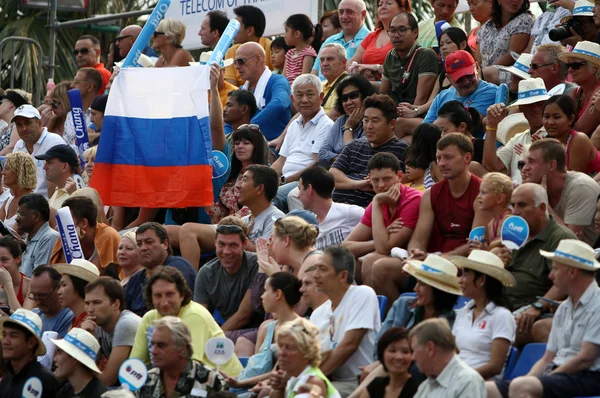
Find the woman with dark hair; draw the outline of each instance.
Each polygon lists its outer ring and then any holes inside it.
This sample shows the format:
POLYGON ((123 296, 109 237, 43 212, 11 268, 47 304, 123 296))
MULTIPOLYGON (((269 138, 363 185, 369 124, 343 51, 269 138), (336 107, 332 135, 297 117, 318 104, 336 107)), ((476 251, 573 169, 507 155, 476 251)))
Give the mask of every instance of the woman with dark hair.
POLYGON ((243 372, 236 378, 227 378, 227 384, 232 387, 246 389, 250 388, 269 377, 269 373, 274 367, 271 345, 275 343, 275 335, 282 325, 296 320, 300 317, 294 310, 294 306, 299 302, 302 295, 299 290, 303 283, 295 276, 288 272, 276 272, 265 281, 262 302, 266 312, 272 314, 273 318, 262 323, 259 329, 255 352, 250 358, 243 372))
POLYGON ((568 95, 559 95, 551 97, 546 101, 543 112, 543 125, 549 137, 554 138, 561 142, 565 146, 566 154, 566 166, 568 170, 583 172, 590 175, 594 175, 600 171, 600 153, 586 134, 577 131, 573 129, 577 117, 574 102, 568 95))
POLYGON ((498 70, 497 65, 509 66, 514 64, 515 60, 510 52, 523 53, 528 44, 534 22, 534 17, 529 11, 530 5, 529 0, 521 0, 517 2, 513 0, 498 0, 492 2, 492 16, 480 29, 478 33, 478 39, 481 58, 481 64, 483 68, 493 65, 494 66, 483 70, 486 80, 490 81, 489 76, 495 77, 497 74, 496 83, 509 83, 511 76, 509 72, 498 70))
POLYGON ((58 293, 59 300, 63 308, 69 308, 74 314, 71 328, 79 327, 85 320, 87 316, 85 309, 85 288, 89 282, 91 282, 98 278, 100 274, 97 266, 89 261, 81 259, 71 260, 71 264, 56 264, 54 267, 62 276, 58 293))
POLYGON ((491 18, 492 12, 492 4, 493 0, 466 0, 469 7, 469 11, 473 19, 478 22, 478 26, 472 29, 468 36, 468 44, 476 61, 481 62, 481 56, 479 50, 478 33, 481 27, 491 18))
MULTIPOLYGON (((446 75, 444 66, 442 68, 427 103, 417 106, 407 103, 400 103, 398 109, 403 121, 396 124, 395 132, 398 137, 406 139, 408 136, 413 134, 413 130, 423 122, 423 116, 427 114, 436 96, 442 91, 450 87, 451 84, 446 75)), ((463 50, 472 53, 467 43, 467 35, 461 28, 455 27, 449 27, 440 34, 438 42, 442 63, 453 52, 459 50, 463 50)))
POLYGON ((441 172, 438 167, 436 161, 436 148, 437 142, 441 137, 441 130, 433 124, 426 123, 422 123, 414 130, 412 143, 409 147, 408 152, 414 164, 426 170, 424 177, 424 186, 426 190, 443 178, 441 172))
POLYGON ((474 148, 474 155, 472 160, 481 163, 483 156, 483 151, 484 139, 475 138, 473 135, 474 132, 481 130, 481 122, 479 112, 474 108, 470 108, 466 109, 460 101, 454 100, 446 103, 438 110, 438 118, 434 121, 434 125, 438 126, 441 130, 443 136, 449 133, 457 132, 466 135, 473 142, 474 148))
MULTIPOLYGON (((136 334, 130 357, 141 359, 148 366, 151 362, 151 355, 148 346, 153 330, 151 326, 154 321, 165 316, 176 316, 186 323, 190 329, 194 348, 193 358, 215 368, 215 364, 208 359, 205 352, 206 341, 214 337, 224 337, 224 333, 214 319, 209 311, 202 305, 192 301, 192 293, 180 271, 170 266, 166 266, 149 279, 144 289, 144 297, 147 306, 150 310, 144 315, 136 334)), ((227 375, 238 375, 242 369, 241 364, 235 355, 219 368, 227 375)))
POLYGON ((13 311, 21 307, 29 293, 29 287, 30 279, 19 271, 23 251, 25 250, 25 244, 21 241, 17 241, 13 236, 5 236, 0 238, 0 283, 7 295, 9 307, 13 311))
POLYGON ((377 357, 383 368, 387 372, 387 376, 379 377, 373 379, 366 389, 362 391, 360 398, 408 398, 413 397, 416 393, 420 383, 411 376, 410 369, 412 361, 412 353, 408 336, 409 332, 408 329, 400 327, 392 327, 385 332, 380 338, 377 344, 377 357))
POLYGON ((355 139, 363 138, 363 124, 362 122, 364 110, 362 106, 365 99, 376 92, 374 88, 368 80, 362 76, 358 75, 352 75, 339 83, 336 89, 337 95, 337 100, 335 106, 340 115, 331 128, 319 152, 319 161, 324 167, 329 167, 341 152, 344 146, 355 139))
POLYGON ((321 44, 329 37, 335 34, 340 33, 342 29, 341 26, 337 9, 330 11, 323 14, 320 19, 319 24, 321 25, 322 31, 321 44))
POLYGON ((284 36, 286 44, 292 48, 286 52, 284 70, 282 74, 287 78, 290 86, 298 76, 304 73, 310 73, 320 47, 320 38, 322 34, 320 25, 313 26, 311 18, 304 14, 293 14, 285 21, 284 26, 285 32, 284 36), (310 44, 314 42, 316 46, 310 44))
POLYGON ((513 314, 507 309, 504 294, 504 288, 515 286, 516 281, 513 275, 505 268, 502 260, 490 251, 473 250, 468 258, 456 256, 450 260, 463 271, 459 281, 464 297, 472 299, 462 309, 458 310, 452 331, 456 338, 456 344, 459 350, 459 355, 463 361, 480 373, 485 380, 501 374, 511 345, 515 342, 516 326, 513 314))

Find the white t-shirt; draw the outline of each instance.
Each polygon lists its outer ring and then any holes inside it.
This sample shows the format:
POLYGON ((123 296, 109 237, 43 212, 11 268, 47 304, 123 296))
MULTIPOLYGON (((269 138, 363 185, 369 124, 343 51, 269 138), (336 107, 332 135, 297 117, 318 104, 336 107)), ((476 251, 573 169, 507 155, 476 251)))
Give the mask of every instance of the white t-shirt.
POLYGON ((476 303, 472 299, 466 306, 457 311, 457 315, 453 325, 452 331, 455 336, 460 358, 468 365, 475 369, 485 365, 489 363, 491 356, 492 341, 499 338, 508 340, 512 344, 514 343, 516 330, 516 325, 514 317, 510 311, 506 308, 497 306, 491 301, 473 323, 473 311, 476 303))
POLYGON ((322 351, 334 350, 342 340, 347 330, 368 329, 361 341, 358 350, 348 358, 346 362, 337 369, 331 378, 332 381, 355 381, 357 375, 361 372, 358 367, 369 365, 372 361, 372 356, 376 336, 381 326, 378 301, 374 290, 367 286, 357 286, 351 285, 347 291, 336 309, 332 311, 331 301, 329 300, 317 308, 309 318, 319 329, 322 342, 327 339, 327 343, 322 346, 322 351), (333 317, 333 321, 329 320, 333 317))
POLYGON ((359 206, 342 203, 337 203, 333 202, 328 213, 323 222, 319 224, 319 234, 317 238, 316 245, 316 249, 323 249, 329 246, 341 244, 349 234, 357 225, 360 221, 364 213, 365 209, 359 206))
POLYGON ((290 125, 280 151, 280 155, 286 158, 282 170, 282 174, 287 177, 307 167, 313 160, 313 154, 318 154, 326 136, 329 132, 333 122, 325 113, 322 106, 320 110, 304 127, 301 115, 294 121, 290 125))
POLYGON ((509 176, 518 184, 522 183, 521 171, 518 168, 518 162, 525 159, 523 157, 532 141, 531 138, 530 130, 528 129, 523 132, 517 134, 510 139, 505 146, 502 147, 497 150, 497 155, 504 165, 509 176), (517 144, 522 144, 524 147, 522 155, 518 155, 514 149, 517 144))
POLYGON ((43 169, 45 161, 36 159, 34 156, 44 154, 51 148, 57 145, 66 144, 62 137, 57 134, 48 132, 47 128, 44 128, 39 140, 33 145, 33 152, 29 153, 25 144, 22 139, 19 139, 15 145, 13 152, 23 152, 31 155, 37 167, 37 184, 34 192, 41 194, 48 200, 48 185, 45 173, 43 169))

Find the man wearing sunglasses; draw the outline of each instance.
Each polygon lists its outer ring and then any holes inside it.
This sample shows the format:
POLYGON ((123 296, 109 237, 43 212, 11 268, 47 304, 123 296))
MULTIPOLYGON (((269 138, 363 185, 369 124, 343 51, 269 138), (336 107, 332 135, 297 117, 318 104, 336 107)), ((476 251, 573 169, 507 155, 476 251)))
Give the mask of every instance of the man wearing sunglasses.
MULTIPOLYGON (((115 40, 115 46, 118 48, 119 54, 124 59, 128 54, 140 33, 142 29, 139 25, 129 25, 122 29, 118 36, 115 40)), ((158 55, 150 46, 146 45, 142 53, 152 58, 158 58, 158 55)))
POLYGON ((111 75, 111 72, 105 68, 103 63, 99 62, 101 53, 100 42, 95 36, 89 35, 83 35, 77 41, 73 52, 77 64, 79 68, 91 67, 97 70, 102 75, 102 83, 99 88, 99 92, 103 93, 111 75))
POLYGON ((569 94, 577 85, 566 81, 568 70, 566 63, 559 59, 558 55, 564 51, 564 46, 554 43, 548 43, 537 46, 533 55, 528 73, 534 78, 542 78, 547 90, 551 90, 560 85, 564 85, 564 89, 563 94, 569 94))

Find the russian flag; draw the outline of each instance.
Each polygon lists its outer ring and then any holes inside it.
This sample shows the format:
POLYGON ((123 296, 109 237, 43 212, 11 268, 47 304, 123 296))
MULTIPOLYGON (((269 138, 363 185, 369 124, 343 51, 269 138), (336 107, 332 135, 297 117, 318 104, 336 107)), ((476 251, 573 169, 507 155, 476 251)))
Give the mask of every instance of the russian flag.
POLYGON ((204 66, 172 68, 123 68, 112 85, 105 113, 91 184, 99 192, 104 204, 118 206, 160 208, 197 207, 213 205, 212 168, 209 162, 212 148, 209 128, 208 109, 208 92, 209 84, 208 69, 204 66))

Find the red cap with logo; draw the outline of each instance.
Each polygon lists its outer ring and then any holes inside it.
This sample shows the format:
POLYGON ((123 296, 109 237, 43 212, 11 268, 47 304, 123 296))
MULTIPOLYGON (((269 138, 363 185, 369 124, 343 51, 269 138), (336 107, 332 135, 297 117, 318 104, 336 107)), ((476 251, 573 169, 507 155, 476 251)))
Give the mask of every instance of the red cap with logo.
POLYGON ((452 79, 455 82, 462 77, 476 74, 475 73, 475 61, 471 55, 467 52, 463 50, 459 50, 450 54, 445 60, 445 66, 446 72, 452 79))

